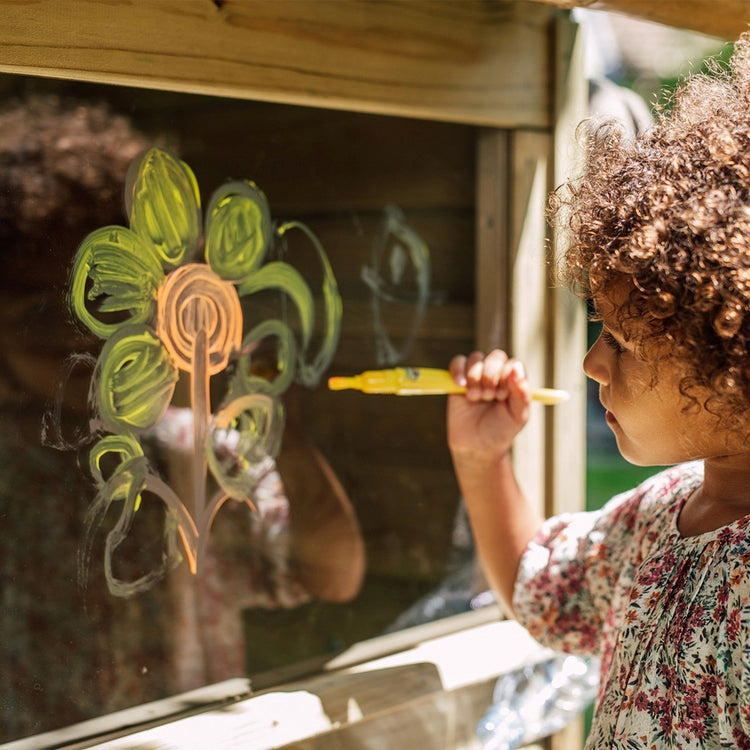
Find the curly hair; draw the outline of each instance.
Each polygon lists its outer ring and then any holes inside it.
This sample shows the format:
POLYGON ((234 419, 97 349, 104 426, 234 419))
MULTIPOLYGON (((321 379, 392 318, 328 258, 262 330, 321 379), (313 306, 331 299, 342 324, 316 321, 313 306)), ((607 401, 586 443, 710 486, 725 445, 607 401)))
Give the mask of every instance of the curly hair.
POLYGON ((9 101, 0 110, 0 257, 5 272, 0 275, 4 285, 42 286, 62 274, 78 243, 94 228, 104 223, 121 223, 124 213, 122 193, 126 172, 133 158, 150 144, 145 136, 136 131, 128 119, 113 113, 103 104, 66 100, 56 95, 32 95, 20 100, 9 101))
POLYGON ((626 139, 613 123, 584 131, 586 160, 583 177, 559 188, 552 196, 549 213, 570 233, 570 242, 562 260, 562 273, 569 285, 584 296, 609 295, 625 282, 631 294, 617 313, 617 323, 639 352, 647 353, 651 361, 667 355, 686 364, 688 374, 681 383, 681 391, 694 400, 704 387, 713 394, 703 404, 722 417, 732 414, 738 407, 746 408, 750 389, 750 34, 739 38, 728 66, 714 65, 708 74, 696 74, 683 81, 674 95, 671 111, 660 111, 652 128, 636 139, 626 139))

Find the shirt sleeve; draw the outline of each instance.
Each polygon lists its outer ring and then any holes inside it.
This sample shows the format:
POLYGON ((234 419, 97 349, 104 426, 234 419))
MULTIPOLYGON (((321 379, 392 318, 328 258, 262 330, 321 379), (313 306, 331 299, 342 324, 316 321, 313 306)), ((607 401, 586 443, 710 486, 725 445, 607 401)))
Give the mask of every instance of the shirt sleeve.
POLYGON ((599 511, 558 515, 548 520, 527 547, 522 557, 515 585, 513 604, 517 619, 540 643, 555 650, 587 656, 601 656, 603 630, 610 612, 611 601, 616 581, 627 569, 627 561, 631 556, 640 503, 643 496, 643 490, 634 490, 615 497, 599 511))
POLYGON ((718 639, 726 653, 720 655, 732 674, 728 675, 728 679, 735 678, 740 684, 739 697, 738 716, 733 715, 733 706, 727 705, 727 720, 734 724, 732 732, 738 747, 750 747, 750 574, 747 570, 747 566, 750 561, 750 549, 746 549, 738 556, 741 566, 731 578, 731 593, 727 615, 722 622, 723 630, 718 639))

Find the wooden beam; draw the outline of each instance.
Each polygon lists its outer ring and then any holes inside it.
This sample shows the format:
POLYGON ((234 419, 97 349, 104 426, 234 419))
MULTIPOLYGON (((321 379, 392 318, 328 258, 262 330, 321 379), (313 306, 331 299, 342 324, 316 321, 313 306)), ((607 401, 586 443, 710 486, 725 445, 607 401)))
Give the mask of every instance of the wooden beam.
POLYGON ((657 0, 593 0, 535 0, 538 2, 564 9, 583 7, 600 10, 619 12, 647 20, 694 31, 732 41, 750 25, 750 2, 746 0, 657 0))
POLYGON ((373 2, 366 0, 235 0, 221 4, 212 0, 136 0, 127 3, 93 0, 62 3, 57 0, 39 0, 33 3, 3 3, 0 7, 0 72, 127 85, 486 125, 546 127, 549 121, 546 33, 552 9, 530 2, 470 0, 397 0, 373 2))
POLYGON ((479 350, 488 351, 494 348, 508 348, 510 344, 509 322, 510 318, 509 229, 510 191, 509 180, 510 135, 507 131, 487 129, 479 132, 477 146, 476 229, 476 345, 479 350))
POLYGON ((405 642, 394 653, 361 659, 377 641, 356 645, 353 654, 344 653, 332 660, 320 674, 253 693, 246 680, 233 680, 170 699, 129 709, 112 715, 10 744, 8 748, 34 750, 64 746, 71 749, 124 750, 150 747, 173 750, 195 745, 195 739, 211 738, 214 747, 284 748, 288 750, 324 750, 375 746, 378 742, 388 747, 413 747, 422 750, 444 750, 449 747, 476 748, 475 726, 492 702, 492 691, 497 677, 549 659, 554 654, 540 646, 515 621, 498 622, 499 612, 495 606, 459 615, 464 629, 437 636, 438 622, 388 636, 392 643, 405 642), (408 637, 418 633, 430 635, 406 645, 408 637))

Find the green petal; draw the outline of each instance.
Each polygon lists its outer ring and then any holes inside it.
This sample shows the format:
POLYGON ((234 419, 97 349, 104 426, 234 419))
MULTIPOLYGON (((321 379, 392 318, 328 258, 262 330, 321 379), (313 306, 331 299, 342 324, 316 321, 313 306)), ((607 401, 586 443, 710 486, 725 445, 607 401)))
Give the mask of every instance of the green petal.
POLYGON ((159 261, 140 237, 129 229, 117 226, 107 226, 96 230, 87 236, 77 250, 72 269, 70 299, 74 313, 96 335, 106 338, 124 325, 145 323, 154 311, 156 291, 165 277, 159 261), (99 313, 121 314, 127 313, 127 317, 117 322, 108 323, 101 320, 89 309, 94 305, 99 313), (91 284, 88 290, 86 282, 90 280, 91 284))
POLYGON ((303 346, 307 346, 311 335, 314 318, 314 307, 312 294, 303 276, 289 264, 279 261, 266 264, 238 286, 239 295, 247 295, 260 291, 274 288, 282 291, 289 295, 298 309, 302 330, 303 346))
POLYGON ((152 246, 166 269, 178 266, 197 247, 201 233, 200 197, 196 178, 188 165, 163 149, 151 148, 131 165, 126 195, 129 200, 128 210, 131 228, 152 246))
POLYGON ((101 466, 101 462, 104 456, 111 453, 120 454, 120 463, 113 471, 111 477, 123 469, 131 459, 144 457, 143 449, 137 439, 128 433, 122 435, 108 435, 102 438, 92 449, 89 455, 89 467, 97 485, 102 488, 108 479, 104 478, 101 466))
POLYGON ((296 345, 294 336, 291 330, 282 320, 270 319, 257 324, 243 339, 240 351, 248 351, 252 349, 251 345, 273 335, 278 339, 276 366, 278 370, 278 376, 271 381, 250 373, 252 354, 242 354, 238 360, 236 372, 230 384, 229 393, 232 398, 252 393, 264 393, 277 396, 284 392, 292 382, 295 374, 296 345))
POLYGON ((237 398, 215 415, 211 433, 206 442, 206 458, 212 474, 225 493, 234 499, 241 500, 250 497, 257 486, 260 475, 257 470, 267 456, 276 456, 280 444, 284 421, 282 404, 266 394, 255 393, 237 398))
MULTIPOLYGON (((311 243, 317 255, 323 271, 322 291, 325 309, 325 316, 323 338, 318 350, 312 359, 307 358, 305 350, 309 342, 309 331, 305 339, 298 370, 298 378, 304 385, 312 387, 317 385, 321 376, 334 356, 340 337, 343 309, 341 298, 334 273, 323 247, 317 237, 307 226, 300 222, 288 222, 279 227, 278 233, 281 238, 291 230, 300 230, 311 243)), ((312 329, 312 317, 309 325, 312 329)))
POLYGON ((95 375, 99 413, 105 428, 113 432, 125 430, 143 431, 152 427, 163 415, 171 400, 178 374, 160 340, 145 326, 132 326, 119 331, 107 341, 100 354, 95 375))
POLYGON ((206 218, 206 241, 205 254, 207 262, 222 279, 238 282, 243 280, 261 264, 267 250, 271 233, 271 217, 267 200, 262 191, 251 182, 229 182, 215 192, 208 206, 206 218))

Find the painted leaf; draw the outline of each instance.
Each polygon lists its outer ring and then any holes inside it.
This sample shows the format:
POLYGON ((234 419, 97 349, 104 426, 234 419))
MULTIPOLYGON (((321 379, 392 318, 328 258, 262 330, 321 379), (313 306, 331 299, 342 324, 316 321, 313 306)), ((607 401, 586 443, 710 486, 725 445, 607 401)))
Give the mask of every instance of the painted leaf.
POLYGON ((304 339, 298 365, 298 380, 311 388, 317 385, 322 374, 328 366, 335 353, 340 336, 343 307, 335 276, 327 256, 317 236, 302 222, 287 222, 279 227, 278 234, 283 238, 291 231, 295 230, 301 232, 312 246, 319 260, 323 276, 322 290, 325 312, 322 340, 315 355, 311 358, 306 354, 312 329, 312 315, 309 322, 309 328, 304 339))
POLYGON ((125 227, 108 226, 96 230, 87 236, 77 250, 71 274, 70 300, 74 313, 97 336, 106 338, 125 325, 146 323, 154 312, 156 291, 164 278, 160 262, 145 242, 136 234, 125 227))
POLYGON ((291 330, 283 321, 276 319, 269 319, 255 326, 243 339, 236 370, 231 382, 229 390, 230 398, 249 393, 265 393, 276 396, 280 395, 289 387, 295 375, 297 350, 294 336, 291 330), (252 352, 256 344, 272 336, 277 340, 276 355, 276 378, 270 379, 253 373, 252 352))
POLYGON ((252 275, 237 288, 240 295, 248 295, 267 289, 277 289, 284 292, 292 299, 299 313, 304 348, 309 342, 314 320, 314 307, 312 294, 304 278, 297 270, 287 263, 276 261, 265 265, 252 275))
POLYGON ((283 414, 281 404, 267 394, 254 393, 235 399, 215 415, 212 430, 206 448, 208 464, 215 479, 227 495, 240 500, 251 496, 264 472, 264 460, 278 452, 283 426, 283 414))
POLYGON ((125 468, 131 459, 143 457, 143 450, 137 439, 128 433, 120 435, 106 435, 92 449, 89 455, 89 467, 92 475, 98 487, 102 488, 107 481, 103 474, 101 463, 104 456, 113 453, 119 455, 120 461, 112 472, 112 476, 125 468))

